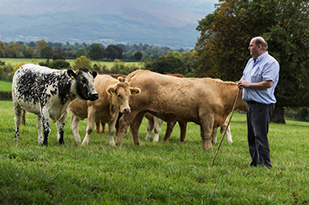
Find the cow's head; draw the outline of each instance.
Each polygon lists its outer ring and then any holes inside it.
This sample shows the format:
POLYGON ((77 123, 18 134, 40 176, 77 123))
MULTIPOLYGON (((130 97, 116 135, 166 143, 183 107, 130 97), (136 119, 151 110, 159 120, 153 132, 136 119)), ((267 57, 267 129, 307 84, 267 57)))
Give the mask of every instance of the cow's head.
POLYGON ((68 70, 67 72, 70 77, 74 80, 76 84, 75 89, 76 87, 76 91, 77 97, 83 100, 89 100, 93 101, 98 99, 98 95, 93 84, 95 76, 96 78, 97 73, 93 71, 92 72, 85 68, 81 68, 83 69, 80 69, 75 72, 72 70, 68 70))
POLYGON ((120 82, 115 85, 108 87, 106 91, 109 95, 111 95, 112 100, 112 104, 122 113, 130 113, 131 111, 131 109, 129 105, 129 100, 130 96, 134 95, 138 95, 140 93, 140 89, 135 87, 130 87, 128 83, 124 82, 120 82))

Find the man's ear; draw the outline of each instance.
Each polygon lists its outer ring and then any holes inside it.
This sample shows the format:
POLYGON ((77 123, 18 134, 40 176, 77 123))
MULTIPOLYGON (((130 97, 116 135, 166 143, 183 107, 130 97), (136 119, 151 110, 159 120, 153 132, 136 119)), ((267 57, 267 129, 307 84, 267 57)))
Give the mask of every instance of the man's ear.
POLYGON ((115 87, 113 86, 111 86, 107 88, 106 91, 109 95, 113 95, 115 92, 115 87))
POLYGON ((67 70, 67 73, 70 78, 74 79, 76 77, 76 73, 72 70, 71 69, 67 70))
POLYGON ((92 70, 92 75, 94 79, 97 75, 97 72, 93 71, 92 70))
POLYGON ((131 96, 132 95, 136 95, 140 94, 141 90, 139 88, 135 87, 130 87, 131 96))

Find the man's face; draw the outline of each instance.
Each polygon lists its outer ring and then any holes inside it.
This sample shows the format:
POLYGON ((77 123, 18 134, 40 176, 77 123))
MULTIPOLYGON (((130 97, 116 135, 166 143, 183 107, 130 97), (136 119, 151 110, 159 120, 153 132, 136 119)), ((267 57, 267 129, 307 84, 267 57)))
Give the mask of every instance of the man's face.
POLYGON ((258 53, 259 48, 260 47, 255 44, 255 40, 253 38, 250 42, 248 49, 250 50, 250 55, 254 58, 256 59, 258 56, 259 51, 258 53))

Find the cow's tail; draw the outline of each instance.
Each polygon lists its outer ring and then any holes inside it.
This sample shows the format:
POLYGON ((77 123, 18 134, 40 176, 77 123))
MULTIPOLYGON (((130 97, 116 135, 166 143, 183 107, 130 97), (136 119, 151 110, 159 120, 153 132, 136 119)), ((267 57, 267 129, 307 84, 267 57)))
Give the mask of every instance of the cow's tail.
POLYGON ((26 117, 26 112, 23 108, 21 111, 21 117, 22 121, 21 119, 21 124, 25 126, 25 122, 26 120, 25 115, 26 117))

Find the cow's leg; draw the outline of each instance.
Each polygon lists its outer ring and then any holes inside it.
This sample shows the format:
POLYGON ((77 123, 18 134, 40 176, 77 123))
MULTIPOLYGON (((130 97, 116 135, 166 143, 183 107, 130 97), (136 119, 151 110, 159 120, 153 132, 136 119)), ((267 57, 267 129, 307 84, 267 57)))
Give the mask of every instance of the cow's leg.
POLYGON ((214 128, 213 129, 212 140, 212 144, 216 144, 217 142, 217 131, 218 127, 214 128))
POLYGON ((186 133, 187 123, 185 122, 178 122, 180 127, 180 133, 181 131, 180 140, 181 142, 185 142, 186 137, 186 133))
POLYGON ((15 102, 13 103, 14 105, 14 111, 15 115, 14 119, 15 123, 15 133, 14 140, 18 140, 19 138, 19 129, 20 123, 21 111, 21 107, 17 104, 15 102))
POLYGON ((214 122, 214 118, 212 115, 202 114, 200 116, 201 124, 200 128, 201 132, 202 144, 202 149, 211 150, 213 149, 211 141, 212 141, 213 127, 214 122))
POLYGON ((163 120, 159 119, 161 118, 155 117, 154 118, 154 130, 155 134, 154 137, 153 142, 158 142, 159 140, 159 135, 161 131, 163 123, 163 120))
POLYGON ((41 144, 43 144, 42 128, 42 122, 41 115, 37 115, 36 117, 36 121, 38 133, 38 142, 39 146, 41 144))
POLYGON ((226 118, 225 122, 224 123, 222 127, 221 125, 221 129, 220 131, 222 134, 225 130, 226 129, 227 129, 226 134, 227 143, 231 145, 232 144, 233 144, 231 132, 230 128, 230 124, 229 126, 227 126, 228 124, 229 118, 226 118))
POLYGON ((170 137, 173 129, 176 123, 176 121, 174 122, 167 122, 167 126, 166 131, 164 138, 164 142, 165 141, 169 140, 170 137))
POLYGON ((56 123, 57 129, 57 136, 59 143, 60 144, 64 144, 64 132, 65 122, 56 121, 58 122, 56 123))
POLYGON ((64 135, 65 121, 67 117, 68 113, 68 109, 63 115, 61 119, 59 121, 58 120, 56 124, 57 126, 57 135, 59 143, 60 144, 64 144, 64 135))
POLYGON ((232 135, 231 136, 230 124, 227 128, 226 135, 227 139, 227 143, 231 145, 233 144, 232 135))
POLYGON ((109 127, 108 125, 110 139, 109 140, 109 145, 111 146, 115 146, 114 137, 115 128, 118 117, 118 113, 117 115, 113 120, 109 122, 109 127))
POLYGON ((138 134, 139 128, 142 122, 144 115, 144 113, 142 112, 140 113, 138 113, 132 122, 131 127, 133 137, 134 145, 139 145, 139 138, 138 134))
POLYGON ((95 120, 96 129, 96 133, 100 133, 100 120, 98 119, 95 120))
POLYGON ((84 139, 82 143, 84 145, 89 143, 89 137, 91 133, 92 133, 94 128, 94 124, 96 117, 94 111, 91 111, 94 109, 89 109, 88 107, 88 121, 87 125, 86 134, 84 139))
POLYGON ((154 127, 154 122, 155 124, 154 119, 154 118, 150 119, 147 119, 147 134, 145 138, 146 141, 149 141, 151 137, 152 131, 154 127))
POLYGON ((102 129, 102 134, 106 134, 106 124, 105 123, 101 121, 102 129))
POLYGON ((79 133, 78 126, 80 119, 76 116, 73 114, 72 115, 71 121, 70 123, 73 133, 75 141, 75 143, 79 143, 77 144, 81 143, 81 139, 79 133))
POLYGON ((118 126, 117 136, 117 140, 116 145, 120 146, 121 144, 122 146, 123 138, 123 137, 128 127, 131 123, 132 121, 135 117, 137 113, 135 112, 130 112, 132 113, 124 114, 121 116, 116 124, 116 130, 118 126))
POLYGON ((44 132, 44 136, 43 145, 46 145, 47 147, 48 143, 48 137, 51 131, 49 120, 48 118, 43 115, 42 117, 42 121, 44 132))

